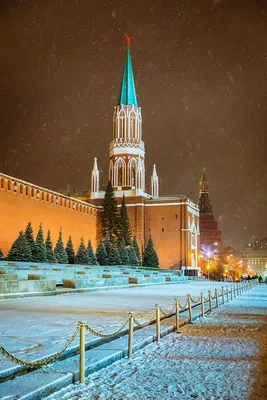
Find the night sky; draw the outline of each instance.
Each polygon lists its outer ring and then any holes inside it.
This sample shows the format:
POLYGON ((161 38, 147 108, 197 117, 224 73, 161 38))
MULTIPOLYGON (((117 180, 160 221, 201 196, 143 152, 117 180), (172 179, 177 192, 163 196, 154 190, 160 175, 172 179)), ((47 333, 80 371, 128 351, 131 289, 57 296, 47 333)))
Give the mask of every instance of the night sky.
POLYGON ((267 233, 267 0, 134 0, 101 1, 97 0, 0 0, 1 47, 0 102, 1 127, 0 144, 0 171, 51 189, 67 188, 89 189, 93 158, 97 155, 102 185, 107 182, 109 145, 112 135, 112 113, 118 100, 125 53, 125 32, 131 36, 131 51, 139 104, 143 114, 143 137, 146 147, 147 191, 151 191, 149 185, 153 162, 157 165, 161 195, 186 194, 197 202, 199 181, 203 166, 207 167, 211 202, 226 244, 241 248, 253 234, 262 237, 267 233))

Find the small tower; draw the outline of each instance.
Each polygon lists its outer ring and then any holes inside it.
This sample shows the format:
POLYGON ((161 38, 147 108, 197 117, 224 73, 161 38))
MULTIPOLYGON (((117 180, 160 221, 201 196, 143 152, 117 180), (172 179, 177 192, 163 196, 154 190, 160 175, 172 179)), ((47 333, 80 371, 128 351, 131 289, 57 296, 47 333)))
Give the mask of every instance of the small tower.
POLYGON ((154 163, 153 168, 153 172, 151 178, 151 194, 153 198, 158 198, 159 196, 159 187, 158 176, 156 170, 156 166, 154 163))
POLYGON ((99 171, 97 163, 97 159, 95 156, 94 161, 94 165, 92 170, 91 179, 91 198, 98 198, 99 196, 99 171))
POLYGON ((199 185, 199 205, 200 213, 203 214, 213 214, 212 207, 209 197, 208 183, 205 172, 207 168, 203 168, 203 170, 201 178, 199 185))
POLYGON ((115 191, 120 191, 126 193, 126 196, 136 196, 144 194, 145 186, 145 154, 144 143, 142 140, 142 118, 141 109, 138 104, 135 88, 134 78, 131 59, 130 46, 130 38, 126 35, 127 43, 126 58, 124 67, 119 104, 114 108, 113 121, 113 139, 110 144, 109 159, 110 157, 109 168, 109 178, 115 191))

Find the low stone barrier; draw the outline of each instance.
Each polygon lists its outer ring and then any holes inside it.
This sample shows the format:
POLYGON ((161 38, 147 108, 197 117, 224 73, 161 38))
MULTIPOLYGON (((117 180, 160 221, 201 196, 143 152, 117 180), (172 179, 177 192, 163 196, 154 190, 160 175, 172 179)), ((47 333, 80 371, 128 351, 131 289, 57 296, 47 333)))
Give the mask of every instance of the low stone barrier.
POLYGON ((54 280, 34 280, 28 281, 30 280, 26 280, 22 281, 0 281, 0 294, 10 294, 19 293, 40 292, 44 292, 55 291, 56 289, 56 281, 54 280))

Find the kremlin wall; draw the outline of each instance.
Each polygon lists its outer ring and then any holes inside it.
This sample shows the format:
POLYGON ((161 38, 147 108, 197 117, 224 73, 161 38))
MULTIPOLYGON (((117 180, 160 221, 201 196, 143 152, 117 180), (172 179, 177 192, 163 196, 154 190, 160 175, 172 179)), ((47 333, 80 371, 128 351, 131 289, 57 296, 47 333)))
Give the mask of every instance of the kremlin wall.
MULTIPOLYGON (((124 194, 133 234, 136 238, 142 253, 150 234, 159 258, 160 268, 182 269, 187 276, 198 276, 200 272, 199 264, 200 242, 200 232, 208 241, 221 240, 221 234, 214 219, 208 195, 208 186, 204 172, 200 184, 200 193, 199 206, 195 203, 186 196, 180 195, 168 197, 160 196, 159 180, 155 164, 151 180, 150 194, 145 189, 145 146, 142 138, 143 134, 142 123, 142 111, 138 104, 135 88, 129 42, 128 43, 121 87, 121 93, 118 105, 114 107, 113 118, 113 134, 109 149, 109 174, 106 181, 111 180, 119 208, 124 194), (199 221, 199 207, 201 211, 201 220, 199 221)), ((99 184, 99 169, 95 157, 91 178, 91 197, 70 197, 0 173, 0 247, 6 256, 20 229, 24 230, 28 222, 32 222, 35 236, 41 222, 43 224, 44 237, 50 228, 53 245, 55 246, 61 227, 63 234, 63 239, 65 246, 70 234, 76 251, 82 236, 86 242, 90 239, 95 250, 100 238, 100 229, 98 215, 101 209, 105 191, 100 191, 99 184)))

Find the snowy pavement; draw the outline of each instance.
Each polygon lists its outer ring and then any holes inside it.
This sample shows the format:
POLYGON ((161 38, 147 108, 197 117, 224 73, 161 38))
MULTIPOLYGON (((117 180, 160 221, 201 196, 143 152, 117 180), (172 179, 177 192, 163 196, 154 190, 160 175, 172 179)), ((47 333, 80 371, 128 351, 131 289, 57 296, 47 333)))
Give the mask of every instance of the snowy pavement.
POLYGON ((131 399, 140 400, 149 399, 157 400, 192 399, 215 400, 237 400, 245 399, 260 400, 267 399, 267 285, 263 285, 253 289, 207 316, 195 322, 180 329, 180 333, 167 336, 158 344, 152 344, 137 353, 129 360, 125 359, 89 376, 85 385, 71 385, 48 397, 49 400, 108 400, 131 399))
MULTIPOLYGON (((100 330, 106 331, 108 326, 110 331, 116 330, 128 315, 128 313, 134 311, 137 317, 142 316, 146 319, 154 309, 155 303, 159 303, 163 308, 168 309, 173 303, 175 296, 183 300, 188 292, 194 297, 198 297, 201 291, 207 296, 208 290, 222 287, 222 283, 214 282, 201 282, 191 281, 191 282, 122 289, 98 292, 70 294, 57 296, 12 299, 6 300, 0 300, 0 344, 16 356, 24 360, 33 361, 40 357, 45 357, 59 350, 66 341, 66 338, 74 332, 79 320, 87 321, 89 325, 100 330)), ((15 365, 1 355, 0 355, 0 372, 15 365)), ((88 334, 86 339, 91 340, 92 335, 88 334)), ((78 344, 78 336, 73 344, 78 344)))

